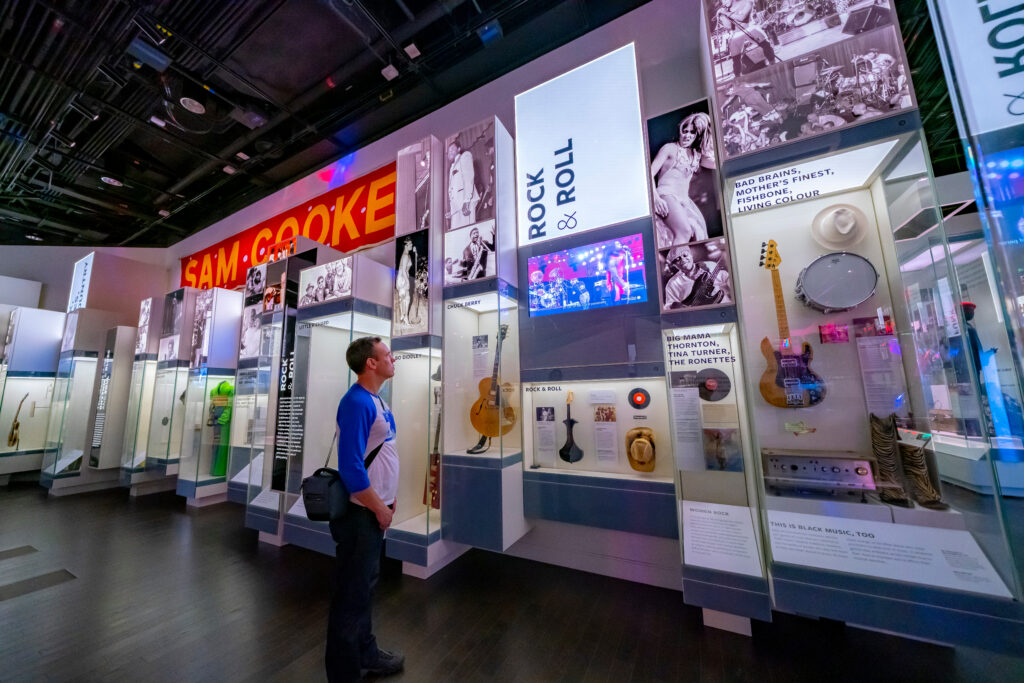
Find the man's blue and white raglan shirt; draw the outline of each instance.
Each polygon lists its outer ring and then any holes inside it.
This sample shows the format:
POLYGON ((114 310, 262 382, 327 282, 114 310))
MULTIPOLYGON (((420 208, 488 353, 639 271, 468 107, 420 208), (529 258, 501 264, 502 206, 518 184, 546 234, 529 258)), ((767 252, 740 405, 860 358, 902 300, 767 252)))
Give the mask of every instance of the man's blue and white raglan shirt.
POLYGON ((355 382, 339 402, 336 421, 339 429, 338 448, 338 471, 349 493, 358 493, 372 486, 384 504, 390 505, 394 503, 398 488, 399 460, 397 452, 395 420, 389 408, 380 397, 355 382), (367 471, 363 463, 368 454, 382 442, 382 447, 367 471))

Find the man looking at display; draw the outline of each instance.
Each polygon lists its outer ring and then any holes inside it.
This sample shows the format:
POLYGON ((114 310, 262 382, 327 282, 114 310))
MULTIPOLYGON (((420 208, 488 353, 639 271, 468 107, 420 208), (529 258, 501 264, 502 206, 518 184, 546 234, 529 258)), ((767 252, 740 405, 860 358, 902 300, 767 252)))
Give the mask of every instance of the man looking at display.
POLYGON ((404 655, 378 648, 372 629, 372 596, 379 574, 379 565, 385 530, 391 525, 398 484, 399 464, 396 443, 396 425, 391 411, 378 394, 382 385, 394 375, 394 358, 388 346, 378 337, 363 337, 351 343, 346 352, 346 362, 358 378, 341 400, 337 413, 338 470, 353 503, 342 518, 330 522, 331 534, 337 545, 334 593, 330 607, 325 664, 330 683, 358 681, 365 675, 384 676, 402 671, 404 655), (367 469, 363 462, 375 452, 372 462, 367 469))

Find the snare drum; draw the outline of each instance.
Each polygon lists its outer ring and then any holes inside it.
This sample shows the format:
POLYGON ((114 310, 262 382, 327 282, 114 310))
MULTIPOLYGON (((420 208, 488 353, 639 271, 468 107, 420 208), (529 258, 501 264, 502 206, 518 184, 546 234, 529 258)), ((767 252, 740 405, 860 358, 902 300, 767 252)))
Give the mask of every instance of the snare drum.
POLYGON ((835 252, 817 258, 800 273, 796 286, 796 298, 807 306, 826 314, 835 311, 845 311, 853 309, 868 299, 875 293, 878 277, 876 269, 866 258, 849 252, 835 252))

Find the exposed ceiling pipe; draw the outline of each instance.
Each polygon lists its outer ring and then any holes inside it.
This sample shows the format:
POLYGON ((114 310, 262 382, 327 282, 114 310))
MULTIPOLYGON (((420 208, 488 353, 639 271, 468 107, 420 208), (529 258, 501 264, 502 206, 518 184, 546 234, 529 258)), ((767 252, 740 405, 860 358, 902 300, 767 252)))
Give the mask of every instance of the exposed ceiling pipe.
POLYGON ((415 17, 403 0, 395 0, 396 5, 400 8, 405 15, 409 21, 414 21, 415 17))
POLYGON ((52 227, 58 230, 62 233, 78 234, 83 232, 82 228, 73 226, 46 218, 41 218, 31 214, 25 213, 8 208, 0 207, 0 216, 32 222, 36 226, 52 227))
MULTIPOLYGON (((364 51, 345 63, 329 76, 290 102, 289 107, 300 112, 332 89, 327 83, 331 82, 339 84, 347 80, 357 73, 373 65, 375 57, 370 51, 364 51)), ((466 0, 440 0, 423 11, 415 20, 402 25, 394 31, 393 38, 401 43, 408 40, 424 28, 448 15, 454 9, 466 0)), ((272 118, 263 126, 244 135, 218 152, 216 156, 222 158, 230 158, 256 140, 292 117, 285 112, 280 112, 272 118)), ((208 161, 195 169, 169 188, 168 193, 179 193, 193 183, 219 168, 218 162, 208 161)), ((164 195, 156 200, 157 204, 165 203, 171 199, 171 195, 164 195)), ((388 42, 385 38, 374 42, 378 49, 383 48, 388 42)))

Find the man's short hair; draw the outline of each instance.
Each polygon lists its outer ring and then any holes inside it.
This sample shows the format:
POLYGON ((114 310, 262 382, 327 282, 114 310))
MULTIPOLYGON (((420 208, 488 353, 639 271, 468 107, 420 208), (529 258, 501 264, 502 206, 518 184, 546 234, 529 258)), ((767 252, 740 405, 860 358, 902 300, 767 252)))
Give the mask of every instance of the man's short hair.
POLYGON ((383 340, 379 337, 363 337, 353 341, 349 346, 346 352, 346 361, 351 370, 360 376, 365 371, 367 360, 375 356, 375 346, 383 340))

